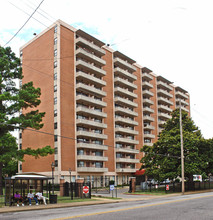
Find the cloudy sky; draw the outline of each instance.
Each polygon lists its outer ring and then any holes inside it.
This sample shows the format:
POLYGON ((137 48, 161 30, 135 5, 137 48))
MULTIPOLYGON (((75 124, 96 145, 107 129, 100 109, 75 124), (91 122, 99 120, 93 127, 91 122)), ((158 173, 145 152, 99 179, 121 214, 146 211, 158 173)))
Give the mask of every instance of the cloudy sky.
POLYGON ((77 1, 69 0, 27 0, 1 0, 0 27, 0 46, 11 46, 13 50, 18 54, 19 48, 28 41, 33 38, 33 33, 39 33, 58 19, 60 19, 78 29, 81 29, 110 45, 114 50, 118 50, 136 61, 142 66, 146 66, 156 74, 161 75, 189 92, 191 99, 191 115, 196 125, 200 128, 202 133, 205 138, 213 138, 213 104, 211 97, 213 94, 213 29, 213 0, 112 0, 79 0, 77 1), (29 21, 13 40, 6 44, 11 38, 23 25, 41 2, 42 3, 40 7, 29 21))

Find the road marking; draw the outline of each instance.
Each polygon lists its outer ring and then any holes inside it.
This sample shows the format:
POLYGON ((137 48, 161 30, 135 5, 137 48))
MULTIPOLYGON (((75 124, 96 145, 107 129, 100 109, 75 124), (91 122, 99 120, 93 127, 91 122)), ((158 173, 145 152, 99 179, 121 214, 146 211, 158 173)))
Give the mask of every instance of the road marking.
POLYGON ((134 207, 128 208, 119 209, 108 211, 93 213, 79 215, 66 217, 59 218, 53 219, 51 220, 63 220, 77 218, 89 216, 104 214, 117 212, 130 210, 142 208, 155 206, 168 204, 170 203, 174 203, 179 202, 192 200, 197 199, 209 197, 212 197, 213 195, 207 195, 205 196, 201 196, 193 198, 180 199, 172 201, 163 202, 152 204, 148 204, 134 207))

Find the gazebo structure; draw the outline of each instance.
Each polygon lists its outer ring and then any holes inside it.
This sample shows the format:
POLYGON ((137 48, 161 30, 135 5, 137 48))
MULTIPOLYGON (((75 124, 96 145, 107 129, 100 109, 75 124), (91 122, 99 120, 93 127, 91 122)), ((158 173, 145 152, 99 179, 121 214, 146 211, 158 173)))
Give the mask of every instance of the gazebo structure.
POLYGON ((42 192, 45 197, 49 197, 49 193, 50 191, 48 183, 48 180, 52 180, 52 177, 49 177, 35 173, 20 173, 22 174, 18 174, 11 177, 6 177, 5 180, 5 207, 8 203, 10 206, 11 202, 11 201, 16 191, 18 191, 21 195, 23 198, 27 196, 28 193, 31 189, 34 193, 38 192, 42 192))

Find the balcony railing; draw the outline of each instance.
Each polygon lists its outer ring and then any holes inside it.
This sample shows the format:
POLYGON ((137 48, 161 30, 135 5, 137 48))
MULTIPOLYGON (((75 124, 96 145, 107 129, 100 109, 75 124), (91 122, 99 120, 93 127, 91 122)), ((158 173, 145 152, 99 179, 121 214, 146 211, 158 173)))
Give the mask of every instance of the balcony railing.
POLYGON ((79 60, 76 61, 76 66, 78 69, 82 69, 81 68, 91 73, 97 74, 97 75, 101 76, 101 77, 106 75, 106 71, 95 66, 91 64, 79 59, 79 60))
POLYGON ((83 107, 77 107, 76 110, 77 113, 83 113, 87 116, 95 116, 93 117, 97 116, 102 118, 106 118, 107 116, 107 114, 106 113, 97 111, 89 108, 83 107))
POLYGON ((76 134, 76 136, 86 137, 91 138, 103 140, 106 140, 108 136, 104 134, 94 133, 96 132, 82 131, 77 131, 76 134))
POLYGON ((77 53, 75 54, 79 57, 84 57, 82 58, 87 59, 94 63, 96 63, 98 65, 102 66, 106 65, 106 61, 98 57, 91 53, 90 53, 87 51, 81 48, 78 48, 75 53, 77 53))
POLYGON ((115 112, 118 113, 122 113, 123 115, 137 117, 138 115, 138 113, 126 108, 119 107, 115 107, 115 112))
POLYGON ((122 69, 118 67, 117 66, 114 70, 115 75, 118 76, 116 75, 123 77, 130 79, 130 80, 135 81, 137 80, 137 76, 136 76, 131 73, 129 73, 129 72, 122 69))
POLYGON ((134 93, 129 91, 126 89, 121 88, 119 87, 115 87, 114 91, 116 95, 117 94, 120 94, 125 96, 129 98, 136 99, 138 97, 137 94, 134 93))
POLYGON ((161 81, 158 81, 157 83, 157 87, 160 88, 167 89, 171 91, 174 89, 169 85, 161 81))
POLYGON ((125 105, 123 106, 127 106, 133 108, 137 108, 138 106, 138 104, 127 99, 119 97, 115 97, 114 100, 115 103, 125 105))
POLYGON ((118 137, 119 138, 115 138, 115 142, 125 143, 130 144, 139 144, 139 141, 133 139, 133 140, 128 138, 124 138, 118 137))
POLYGON ((77 155, 77 160, 81 160, 94 161, 108 161, 108 157, 99 156, 89 155, 77 155))
POLYGON ((167 96, 165 97, 171 98, 174 96, 168 92, 166 91, 168 90, 159 89, 157 90, 158 94, 158 95, 167 96))
POLYGON ((77 95, 76 97, 76 101, 79 102, 81 101, 82 102, 85 104, 88 104, 93 106, 102 107, 106 107, 107 105, 107 103, 99 100, 97 100, 91 97, 89 97, 82 95, 77 95))
POLYGON ((146 80, 151 81, 153 78, 150 74, 146 73, 142 73, 142 78, 146 80))
POLYGON ((137 85, 136 85, 133 83, 127 80, 117 77, 115 77, 114 80, 115 85, 118 85, 116 84, 123 86, 125 86, 129 88, 134 90, 137 89, 137 85))
POLYGON ((85 127, 98 128, 104 129, 107 128, 107 124, 96 122, 91 120, 81 119, 76 119, 76 124, 79 125, 84 125, 85 127))
POLYGON ((123 60, 118 57, 117 57, 115 58, 114 59, 114 64, 116 64, 122 68, 127 69, 132 72, 136 71, 136 68, 134 66, 127 62, 123 60))
POLYGON ((139 159, 135 159, 125 158, 116 158, 116 162, 130 163, 139 163, 139 159))
POLYGON ((100 90, 94 87, 87 85, 83 83, 77 83, 76 86, 76 90, 81 92, 85 92, 93 95, 97 95, 103 97, 107 96, 106 95, 106 91, 105 93, 103 90, 100 90))
POLYGON ((115 117, 115 123, 118 122, 122 124, 131 125, 137 126, 138 124, 138 122, 127 118, 119 117, 115 117))
POLYGON ((89 83, 93 83, 95 85, 102 86, 100 87, 106 86, 106 82, 100 79, 89 74, 85 73, 81 71, 77 71, 76 74, 76 79, 82 79, 87 82, 89 83))
POLYGON ((81 142, 83 143, 77 143, 77 148, 81 148, 82 149, 83 148, 90 149, 101 150, 105 150, 103 151, 108 150, 108 146, 104 145, 95 144, 91 143, 85 143, 81 142))
POLYGON ((80 172, 92 172, 92 173, 94 172, 99 173, 97 172, 101 173, 108 172, 108 168, 104 168, 90 167, 77 167, 77 171, 80 172))
POLYGON ((127 148, 116 148, 116 152, 124 153, 128 153, 137 154, 139 153, 139 150, 127 148))
POLYGON ((95 52, 101 56, 105 55, 106 53, 103 49, 92 43, 88 41, 81 37, 78 37, 76 40, 76 44, 89 49, 90 50, 94 51, 95 52))
POLYGON ((123 133, 128 134, 134 135, 138 135, 138 131, 132 130, 127 128, 123 128, 117 127, 116 129, 115 127, 115 132, 123 133))

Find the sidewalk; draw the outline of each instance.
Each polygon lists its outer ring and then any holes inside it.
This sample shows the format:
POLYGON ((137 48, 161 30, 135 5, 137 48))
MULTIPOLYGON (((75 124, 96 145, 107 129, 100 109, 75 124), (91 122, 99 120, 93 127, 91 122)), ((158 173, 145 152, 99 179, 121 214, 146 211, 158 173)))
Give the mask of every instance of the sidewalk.
MULTIPOLYGON (((0 213, 19 212, 24 211, 48 209, 71 207, 83 206, 94 205, 112 203, 116 203, 125 202, 146 200, 158 198, 175 196, 180 195, 182 194, 180 193, 173 194, 154 196, 156 195, 143 195, 145 194, 140 195, 136 195, 130 194, 132 195, 124 194, 121 189, 121 192, 118 193, 118 198, 120 199, 116 199, 106 198, 107 197, 111 197, 111 194, 98 194, 95 196, 101 196, 106 197, 104 198, 100 197, 95 197, 91 198, 94 200, 90 200, 82 202, 62 203, 43 205, 35 206, 37 205, 31 206, 18 206, 20 207, 14 206, 8 206, 0 208, 0 213)), ((190 194, 195 194, 208 192, 212 192, 213 190, 202 190, 204 191, 200 191, 186 192, 185 195, 190 194)))

